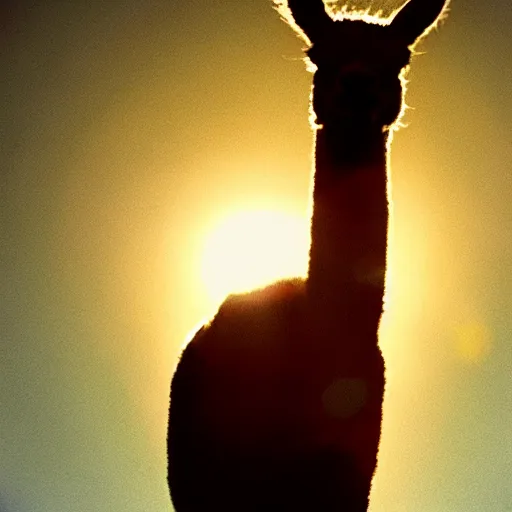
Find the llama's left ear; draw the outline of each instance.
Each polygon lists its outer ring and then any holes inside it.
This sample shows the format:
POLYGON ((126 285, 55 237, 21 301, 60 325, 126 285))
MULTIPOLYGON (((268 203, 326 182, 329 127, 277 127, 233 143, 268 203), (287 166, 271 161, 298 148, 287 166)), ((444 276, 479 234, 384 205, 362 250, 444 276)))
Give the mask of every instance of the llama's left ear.
POLYGON ((325 9, 325 5, 323 0, 274 0, 274 4, 294 28, 298 27, 300 35, 304 34, 309 40, 313 44, 324 35, 334 23, 333 19, 329 15, 325 9), (287 7, 289 15, 287 17, 286 8, 287 7))
POLYGON ((391 23, 391 28, 397 32, 401 38, 405 39, 408 45, 412 45, 421 37, 427 34, 435 26, 437 21, 447 12, 447 8, 450 0, 409 0, 407 4, 400 10, 391 23))

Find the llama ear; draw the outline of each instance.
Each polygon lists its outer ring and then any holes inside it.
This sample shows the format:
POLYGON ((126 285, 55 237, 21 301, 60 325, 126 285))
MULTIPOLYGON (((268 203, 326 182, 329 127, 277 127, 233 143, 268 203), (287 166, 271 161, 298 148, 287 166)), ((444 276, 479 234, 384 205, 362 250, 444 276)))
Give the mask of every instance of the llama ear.
POLYGON ((328 27, 334 23, 333 19, 326 12, 323 0, 288 0, 287 2, 289 11, 293 21, 298 28, 305 34, 312 44, 319 39, 328 27))
POLYGON ((405 39, 408 45, 412 45, 421 37, 427 35, 429 31, 433 28, 446 11, 450 0, 409 0, 407 4, 397 13, 391 24, 391 28, 397 32, 401 38, 405 39))

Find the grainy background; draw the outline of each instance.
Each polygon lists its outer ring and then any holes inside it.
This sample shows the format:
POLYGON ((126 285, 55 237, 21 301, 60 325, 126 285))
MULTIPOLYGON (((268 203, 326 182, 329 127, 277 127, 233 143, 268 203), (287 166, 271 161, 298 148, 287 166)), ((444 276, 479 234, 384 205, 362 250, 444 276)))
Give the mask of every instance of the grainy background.
MULTIPOLYGON (((0 506, 2 512, 171 511, 165 480, 165 435, 169 380, 186 333, 214 308, 199 276, 202 238, 213 218, 249 204, 286 204, 301 215, 307 210, 311 133, 306 120, 310 78, 300 60, 300 42, 272 11, 269 0, 177 1, 23 1, 2 3, 0 49, 1 89, 0 126, 1 181, 0 506)), ((394 210, 389 307, 380 338, 387 359, 388 383, 381 456, 372 499, 372 512, 496 512, 512 510, 512 314, 512 141, 512 77, 510 68, 512 12, 508 1, 454 0, 450 20, 421 46, 428 54, 414 58, 407 99, 409 127, 396 135, 392 153, 394 210)), ((398 3, 381 4, 390 11, 398 3)))

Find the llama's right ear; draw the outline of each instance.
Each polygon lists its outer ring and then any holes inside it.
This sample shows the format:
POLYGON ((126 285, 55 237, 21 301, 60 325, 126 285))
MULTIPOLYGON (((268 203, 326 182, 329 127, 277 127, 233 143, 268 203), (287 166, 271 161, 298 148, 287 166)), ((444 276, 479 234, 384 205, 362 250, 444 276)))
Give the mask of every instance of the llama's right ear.
POLYGON ((323 0, 274 0, 279 10, 283 13, 287 3, 288 11, 288 17, 285 13, 285 16, 292 25, 295 24, 309 40, 313 44, 317 41, 329 26, 333 24, 333 20, 326 11, 323 0))
POLYGON ((412 45, 419 39, 429 33, 432 28, 435 27, 439 19, 447 12, 447 8, 450 0, 409 0, 407 4, 397 13, 391 24, 391 28, 397 32, 400 36, 406 40, 408 45, 412 45))

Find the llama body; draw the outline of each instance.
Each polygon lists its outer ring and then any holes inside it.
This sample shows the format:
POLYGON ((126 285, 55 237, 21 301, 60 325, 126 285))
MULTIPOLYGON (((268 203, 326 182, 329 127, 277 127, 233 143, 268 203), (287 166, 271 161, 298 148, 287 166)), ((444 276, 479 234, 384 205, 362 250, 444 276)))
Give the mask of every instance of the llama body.
POLYGON ((260 290, 227 298, 210 324, 203 326, 184 350, 172 382, 168 440, 168 479, 176 512, 197 512, 209 510, 236 511, 273 511, 363 512, 367 510, 372 478, 376 468, 381 425, 385 381, 384 362, 378 346, 377 332, 383 308, 388 220, 387 159, 390 131, 403 108, 400 72, 409 64, 411 45, 436 22, 444 7, 444 0, 411 0, 388 26, 349 20, 332 21, 320 0, 289 0, 280 10, 297 27, 311 44, 307 56, 317 68, 313 82, 312 109, 316 117, 315 173, 313 195, 312 239, 308 279, 283 281, 260 290))
POLYGON ((175 466, 170 465, 173 502, 177 511, 217 509, 226 511, 341 510, 349 502, 352 510, 365 510, 368 491, 375 465, 380 430, 381 404, 384 382, 383 361, 376 344, 375 333, 369 332, 366 342, 348 346, 339 341, 346 336, 360 336, 357 328, 350 329, 345 321, 337 327, 326 322, 325 314, 309 306, 304 281, 285 281, 251 294, 232 297, 226 301, 211 324, 199 332, 185 351, 173 380, 173 389, 187 392, 172 394, 173 405, 186 421, 171 412, 171 428, 175 429, 176 443, 170 446, 175 466))

